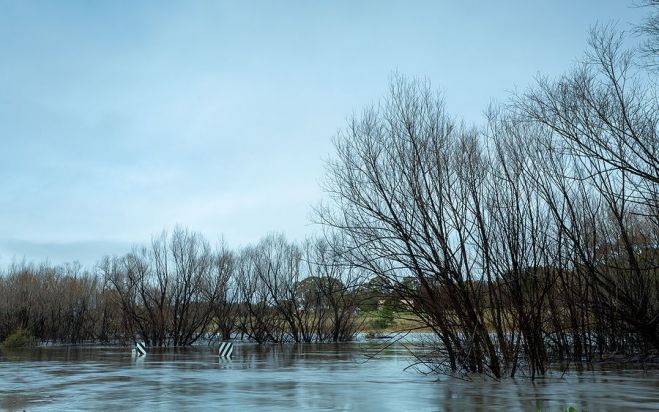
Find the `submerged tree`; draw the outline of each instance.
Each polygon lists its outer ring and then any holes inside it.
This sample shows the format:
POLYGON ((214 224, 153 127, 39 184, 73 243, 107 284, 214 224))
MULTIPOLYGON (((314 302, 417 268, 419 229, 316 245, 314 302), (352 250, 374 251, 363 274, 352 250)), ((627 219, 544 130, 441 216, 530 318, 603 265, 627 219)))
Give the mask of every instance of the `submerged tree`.
POLYGON ((342 255, 354 266, 379 278, 436 334, 439 342, 433 368, 440 371, 489 374, 497 378, 518 373, 520 365, 533 376, 545 373, 550 359, 573 360, 593 359, 595 347, 601 356, 605 351, 641 352, 659 348, 659 190, 659 105, 652 75, 635 66, 633 53, 622 48, 622 38, 607 28, 593 30, 586 62, 556 81, 540 80, 537 86, 508 106, 492 110, 486 129, 471 129, 457 123, 446 113, 442 97, 434 93, 427 82, 395 76, 386 99, 352 118, 335 140, 336 156, 329 163, 324 187, 329 201, 318 209, 317 220, 346 238, 342 255), (411 288, 404 281, 413 275, 418 286, 411 288))
POLYGON ((342 263, 331 244, 322 240, 309 240, 301 247, 294 243, 287 241, 283 235, 269 235, 252 247, 245 248, 240 255, 237 279, 241 305, 241 328, 244 334, 260 343, 290 341, 299 342, 350 341, 357 330, 355 289, 360 280, 356 271, 342 263))
POLYGON ((220 249, 214 253, 205 239, 201 235, 182 229, 176 229, 171 236, 164 233, 152 241, 150 248, 137 248, 131 253, 119 258, 105 259, 101 266, 102 273, 115 290, 118 303, 121 306, 128 340, 138 336, 152 346, 178 346, 192 344, 209 331, 209 327, 225 294, 230 267, 226 263, 226 251, 220 249))
POLYGON ((589 287, 589 293, 581 296, 597 314, 596 323, 607 317, 641 339, 643 343, 659 350, 659 209, 659 102, 656 90, 649 86, 656 84, 655 74, 640 70, 634 60, 634 52, 623 48, 623 37, 607 27, 591 31, 588 59, 572 72, 555 81, 541 80, 536 88, 517 99, 514 109, 519 120, 537 124, 539 132, 543 137, 525 136, 535 141, 535 153, 526 152, 544 172, 536 177, 537 187, 574 252, 569 268, 582 277, 589 287))
POLYGON ((398 75, 393 81, 388 98, 378 106, 370 108, 349 122, 348 129, 340 134, 335 141, 337 156, 328 166, 328 176, 325 187, 332 203, 318 209, 318 218, 324 224, 342 233, 347 241, 344 254, 353 265, 384 279, 410 304, 410 308, 436 333, 442 344, 441 349, 452 371, 491 373, 496 377, 502 376, 504 367, 498 354, 502 347, 489 332, 486 311, 487 303, 480 298, 483 273, 477 244, 481 245, 488 230, 482 217, 484 204, 481 194, 488 167, 480 150, 476 131, 457 126, 446 113, 442 97, 434 94, 426 82, 408 80, 398 75), (416 290, 404 287, 404 280, 410 275, 415 276, 420 287, 416 290))

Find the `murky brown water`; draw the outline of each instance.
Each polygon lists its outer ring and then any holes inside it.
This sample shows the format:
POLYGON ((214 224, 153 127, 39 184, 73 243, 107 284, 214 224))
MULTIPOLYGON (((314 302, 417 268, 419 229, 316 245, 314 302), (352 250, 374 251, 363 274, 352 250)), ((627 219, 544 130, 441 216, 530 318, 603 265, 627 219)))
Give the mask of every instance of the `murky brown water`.
POLYGON ((263 347, 250 344, 236 344, 232 361, 220 361, 215 348, 197 347, 184 350, 151 351, 144 360, 132 361, 129 348, 109 347, 79 348, 53 347, 22 351, 5 351, 0 353, 0 408, 7 410, 195 410, 274 410, 445 411, 558 411, 570 406, 591 411, 620 411, 659 410, 659 373, 655 371, 601 371, 561 376, 557 374, 533 383, 527 380, 484 381, 466 382, 454 379, 425 376, 413 371, 403 372, 410 361, 403 347, 392 347, 376 359, 365 362, 364 353, 374 349, 373 344, 291 345, 263 347))

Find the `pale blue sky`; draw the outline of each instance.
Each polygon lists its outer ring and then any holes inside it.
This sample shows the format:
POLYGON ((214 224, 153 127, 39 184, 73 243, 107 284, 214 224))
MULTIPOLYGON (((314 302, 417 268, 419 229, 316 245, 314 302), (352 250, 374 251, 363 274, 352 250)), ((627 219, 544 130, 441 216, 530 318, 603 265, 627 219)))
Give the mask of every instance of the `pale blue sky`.
POLYGON ((256 240, 267 232, 280 231, 297 240, 315 230, 309 223, 310 207, 322 197, 318 184, 323 174, 323 162, 332 152, 330 140, 352 112, 378 100, 386 91, 388 80, 394 70, 409 76, 423 76, 445 91, 448 108, 454 115, 476 123, 492 99, 503 100, 512 89, 526 87, 538 73, 557 75, 570 67, 585 48, 587 31, 593 23, 616 21, 621 29, 638 22, 645 12, 624 1, 329 1, 271 2, 171 1, 54 1, 0 0, 0 264, 23 257, 54 262, 78 260, 88 266, 105 253, 121 253, 165 228, 180 224, 203 233, 212 241, 224 235, 230 245, 239 246, 256 240))

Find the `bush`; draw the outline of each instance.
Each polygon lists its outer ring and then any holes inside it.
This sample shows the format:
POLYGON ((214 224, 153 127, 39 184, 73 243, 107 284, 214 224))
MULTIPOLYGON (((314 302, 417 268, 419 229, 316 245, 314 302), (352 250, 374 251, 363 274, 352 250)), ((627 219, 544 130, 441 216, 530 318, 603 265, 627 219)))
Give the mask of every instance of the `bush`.
POLYGON ((22 328, 18 328, 5 339, 2 346, 6 348, 19 348, 30 347, 35 345, 35 339, 30 332, 22 328))
POLYGON ((377 317, 373 320, 372 325, 374 329, 386 329, 394 324, 394 313, 393 309, 389 306, 384 306, 378 310, 376 314, 377 317))

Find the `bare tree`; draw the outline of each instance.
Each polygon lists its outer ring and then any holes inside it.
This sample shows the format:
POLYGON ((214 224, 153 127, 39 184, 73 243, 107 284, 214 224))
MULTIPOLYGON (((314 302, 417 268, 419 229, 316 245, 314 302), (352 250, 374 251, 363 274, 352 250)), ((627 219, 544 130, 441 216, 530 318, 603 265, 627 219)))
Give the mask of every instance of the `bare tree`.
POLYGON ((659 139, 657 132, 659 125, 659 104, 646 79, 639 73, 633 73, 633 53, 622 50, 622 37, 609 29, 594 29, 591 35, 589 59, 576 70, 554 82, 541 80, 538 87, 517 100, 516 107, 522 120, 536 123, 543 130, 537 147, 543 158, 536 158, 536 163, 545 167, 538 190, 543 194, 561 230, 569 239, 576 253, 573 259, 573 267, 584 275, 588 285, 588 301, 600 316, 611 316, 614 322, 621 322, 640 336, 642 341, 659 349, 659 308, 657 283, 656 240, 659 227, 658 199, 659 177, 659 139))
POLYGON ((659 62, 657 58, 659 55, 659 0, 644 0, 639 3, 639 6, 651 9, 650 13, 643 23, 636 27, 636 32, 644 37, 643 42, 640 49, 647 59, 647 65, 654 68, 659 67, 659 62))
POLYGON ((317 314, 314 329, 316 340, 325 341, 330 340, 336 342, 352 340, 361 325, 356 314, 359 302, 357 291, 364 281, 362 274, 341 258, 342 244, 339 236, 332 236, 329 241, 325 239, 308 239, 303 246, 306 275, 304 281, 299 283, 297 289, 306 310, 317 314))
POLYGON ((500 344, 490 333, 486 318, 486 303, 481 298, 485 288, 494 287, 494 278, 484 285, 481 248, 488 229, 484 217, 483 185, 489 168, 483 157, 476 131, 457 126, 445 112, 442 98, 432 92, 428 84, 397 76, 392 83, 388 98, 378 106, 368 109, 349 122, 348 129, 340 134, 335 141, 337 156, 328 166, 328 176, 324 187, 332 203, 318 209, 318 221, 341 232, 348 243, 345 255, 353 265, 386 280, 410 303, 410 307, 437 335, 442 345, 438 348, 447 359, 446 367, 451 371, 488 373, 501 378, 505 367, 499 358, 500 344), (407 288, 403 280, 411 275, 418 279, 419 289, 407 288))
POLYGON ((150 248, 138 248, 124 257, 105 260, 100 269, 105 277, 115 288, 125 319, 125 324, 129 340, 137 334, 150 345, 161 346, 178 346, 192 344, 209 332, 209 326, 217 312, 217 305, 224 295, 230 267, 225 260, 226 251, 212 252, 208 243, 201 235, 182 229, 177 228, 170 237, 165 233, 153 240, 150 248))
POLYGON ((542 123, 563 139, 554 141, 558 146, 553 149, 565 151, 590 163, 599 162, 601 171, 612 169, 624 171, 631 200, 656 210, 658 204, 657 189, 659 182, 659 103, 656 92, 644 77, 648 74, 635 72, 633 51, 623 49, 623 36, 609 27, 593 29, 590 36, 590 47, 586 61, 569 74, 556 81, 540 79, 537 87, 517 100, 517 106, 529 119, 542 123))

